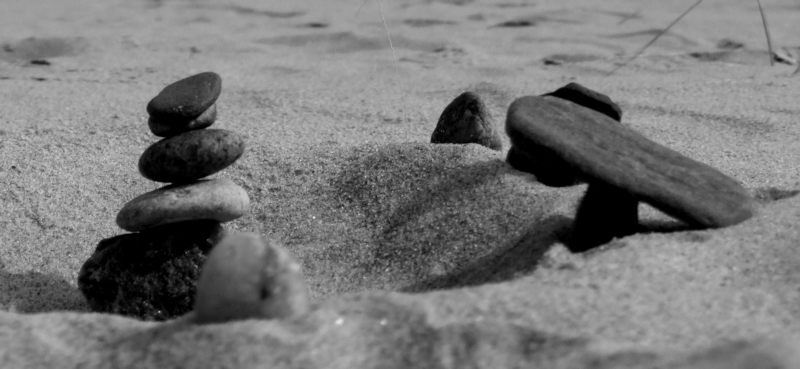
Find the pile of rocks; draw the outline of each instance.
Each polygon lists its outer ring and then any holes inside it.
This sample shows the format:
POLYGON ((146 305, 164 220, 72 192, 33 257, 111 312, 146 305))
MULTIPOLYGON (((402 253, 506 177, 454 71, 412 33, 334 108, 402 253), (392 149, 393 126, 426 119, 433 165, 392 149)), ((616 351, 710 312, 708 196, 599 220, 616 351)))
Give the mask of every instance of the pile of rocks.
POLYGON ((200 268, 211 248, 227 234, 220 224, 243 216, 248 211, 250 199, 244 189, 227 179, 202 179, 229 166, 241 157, 245 149, 244 138, 235 132, 218 129, 206 129, 216 121, 216 101, 221 91, 221 77, 214 72, 206 72, 183 79, 164 88, 146 107, 150 117, 148 124, 153 134, 164 138, 146 149, 139 159, 139 171, 147 179, 171 184, 139 196, 125 204, 115 219, 118 225, 129 233, 101 241, 93 254, 81 268, 78 283, 92 310, 138 317, 150 320, 164 320, 192 311, 200 268))
POLYGON ((506 161, 517 169, 532 173, 541 184, 557 187, 588 183, 588 189, 577 210, 568 246, 574 251, 584 251, 607 242, 614 238, 634 234, 638 228, 638 204, 643 201, 697 229, 726 227, 737 224, 753 216, 755 209, 754 200, 738 182, 708 165, 698 162, 648 139, 621 124, 621 109, 609 98, 573 82, 557 91, 541 96, 525 96, 514 101, 509 108, 506 123, 506 131, 512 144, 506 161))
MULTIPOLYGON (((578 208, 568 245, 575 252, 585 251, 619 237, 630 235, 639 230, 638 215, 638 202, 645 202, 695 228, 716 228, 734 225, 751 217, 755 211, 754 200, 738 182, 715 169, 691 159, 645 138, 621 124, 622 110, 607 96, 576 83, 570 83, 555 91, 539 96, 525 96, 514 101, 509 108, 506 121, 506 131, 512 143, 505 160, 515 169, 533 174, 541 184, 553 187, 564 187, 587 183, 589 187, 578 208)), ((498 151, 502 150, 502 143, 493 123, 492 116, 478 95, 472 92, 464 92, 445 108, 431 137, 431 143, 467 144, 476 143, 498 151)))

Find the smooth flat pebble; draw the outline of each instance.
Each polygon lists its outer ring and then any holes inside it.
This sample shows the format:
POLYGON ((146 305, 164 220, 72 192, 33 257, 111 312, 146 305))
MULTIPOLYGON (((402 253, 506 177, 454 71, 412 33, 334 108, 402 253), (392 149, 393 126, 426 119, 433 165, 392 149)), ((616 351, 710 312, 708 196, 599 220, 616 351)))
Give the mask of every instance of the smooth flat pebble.
POLYGON ((221 92, 221 77, 213 72, 204 72, 177 81, 167 86, 147 104, 147 111, 151 117, 164 124, 172 122, 188 122, 199 116, 215 103, 221 92))
POLYGON ((308 291, 300 265, 293 259, 285 248, 276 242, 252 233, 240 233, 228 236, 213 248, 204 265, 198 282, 195 303, 195 322, 201 324, 223 322, 248 319, 281 319, 290 318, 305 314, 309 309, 308 291))
POLYGON ((497 151, 502 150, 502 143, 499 131, 495 127, 494 121, 490 112, 477 93, 467 91, 463 93, 454 99, 443 111, 431 137, 431 143, 445 143, 460 144, 475 143, 497 151))
POLYGON ((186 132, 172 137, 163 139, 153 144, 144 151, 139 160, 138 167, 142 176, 153 181, 173 183, 193 181, 215 173, 229 166, 241 157, 245 149, 245 139, 239 134, 228 130, 212 129, 205 129, 186 132))
POLYGON ((151 117, 148 121, 148 127, 154 135, 161 137, 171 137, 187 131, 203 129, 213 125, 217 117, 217 104, 215 103, 199 116, 187 122, 178 122, 172 121, 162 122, 155 118, 151 117))
POLYGON ((605 115, 559 98, 548 96, 541 97, 527 96, 515 100, 508 109, 506 130, 515 148, 525 151, 531 147, 543 147, 558 157, 576 172, 585 177, 590 186, 594 183, 602 183, 617 188, 641 201, 646 202, 662 211, 691 225, 706 228, 714 228, 734 225, 751 217, 755 211, 754 201, 743 187, 733 179, 711 167, 691 159, 654 142, 615 122, 605 115))
POLYGON ((210 219, 222 222, 231 221, 244 215, 248 211, 250 200, 245 190, 229 179, 222 179, 201 180, 194 183, 177 185, 169 185, 141 195, 126 203, 115 218, 118 226, 128 231, 135 232, 166 224, 192 220, 210 219))

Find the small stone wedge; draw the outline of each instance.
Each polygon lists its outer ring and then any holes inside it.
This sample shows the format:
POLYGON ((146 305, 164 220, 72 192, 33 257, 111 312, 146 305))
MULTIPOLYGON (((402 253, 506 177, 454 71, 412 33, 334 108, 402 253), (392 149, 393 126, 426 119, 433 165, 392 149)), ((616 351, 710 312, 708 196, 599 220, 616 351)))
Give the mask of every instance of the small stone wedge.
POLYGON ((526 96, 516 100, 509 107, 506 124, 507 133, 516 149, 524 151, 531 147, 543 147, 568 165, 588 181, 590 186, 594 183, 600 183, 615 187, 639 200, 647 203, 672 216, 694 226, 705 228, 716 228, 734 225, 751 217, 755 211, 755 202, 745 189, 736 181, 708 165, 693 160, 646 138, 630 129, 618 124, 605 115, 559 98, 548 96, 526 96))
POLYGON ((554 96, 602 113, 610 117, 619 122, 621 121, 622 111, 617 104, 613 102, 609 96, 590 89, 577 83, 572 82, 552 92, 541 96, 554 96))
POLYGON ((502 150, 502 141, 491 114, 477 93, 467 91, 457 97, 443 110, 436 127, 431 137, 431 143, 443 143, 460 144, 475 143, 497 151, 502 150))

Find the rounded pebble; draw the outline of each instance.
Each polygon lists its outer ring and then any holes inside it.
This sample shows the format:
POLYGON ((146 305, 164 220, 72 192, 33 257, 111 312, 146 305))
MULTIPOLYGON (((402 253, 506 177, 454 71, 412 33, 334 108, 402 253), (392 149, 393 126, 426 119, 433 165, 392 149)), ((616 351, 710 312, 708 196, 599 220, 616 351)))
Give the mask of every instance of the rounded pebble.
POLYGON ((205 177, 226 168, 240 158, 245 148, 245 142, 242 136, 232 131, 215 129, 207 129, 186 132, 157 142, 147 148, 141 156, 139 162, 139 172, 146 178, 154 181, 174 183, 191 181, 205 177))
POLYGON ((239 233, 227 237, 214 247, 203 266, 197 288, 195 303, 195 322, 200 324, 224 322, 249 319, 283 319, 295 317, 306 313, 309 309, 308 291, 300 265, 292 258, 287 250, 278 243, 253 233, 239 233))
POLYGON ((431 143, 447 143, 460 144, 475 143, 497 151, 502 150, 502 143, 499 132, 494 126, 493 118, 480 96, 473 92, 467 91, 455 98, 443 111, 431 137, 431 143))
POLYGON ((171 137, 187 131, 203 129, 209 127, 215 122, 217 115, 217 105, 214 104, 196 118, 188 122, 163 122, 151 117, 148 121, 148 126, 153 134, 160 137, 171 137))
POLYGON ((213 72, 204 72, 177 81, 167 86, 147 104, 147 111, 150 116, 163 123, 174 122, 185 122, 193 120, 214 104, 221 92, 221 77, 213 72))
POLYGON ((161 225, 191 220, 211 219, 221 222, 231 221, 244 215, 248 211, 250 200, 244 189, 228 179, 203 180, 189 184, 166 186, 139 196, 125 204, 116 217, 116 222, 118 226, 128 231, 135 232, 155 227, 161 225))

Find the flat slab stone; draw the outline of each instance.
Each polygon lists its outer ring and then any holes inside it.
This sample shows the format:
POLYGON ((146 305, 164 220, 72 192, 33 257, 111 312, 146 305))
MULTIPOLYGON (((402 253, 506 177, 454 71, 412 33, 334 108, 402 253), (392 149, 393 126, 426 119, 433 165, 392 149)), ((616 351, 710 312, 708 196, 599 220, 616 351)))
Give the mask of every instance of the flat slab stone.
POLYGON ((506 130, 514 146, 523 151, 530 147, 544 147, 584 177, 590 183, 604 183, 623 190, 666 213, 691 225, 706 228, 717 228, 737 224, 751 217, 755 211, 755 203, 749 194, 738 182, 708 165, 698 162, 650 140, 628 128, 616 123, 606 115, 559 98, 547 96, 525 96, 514 101, 509 108, 507 117, 506 130))
POLYGON ((117 215, 116 220, 118 226, 128 231, 135 232, 166 224, 175 223, 184 221, 209 219, 224 223, 241 217, 248 211, 250 202, 249 197, 244 189, 228 179, 201 180, 194 183, 179 185, 169 185, 141 195, 126 203, 117 215))

